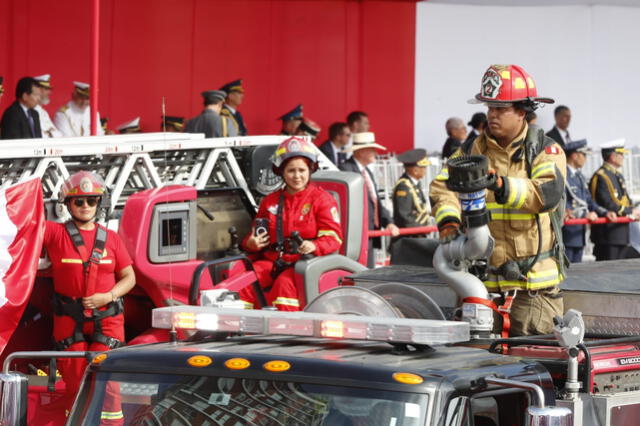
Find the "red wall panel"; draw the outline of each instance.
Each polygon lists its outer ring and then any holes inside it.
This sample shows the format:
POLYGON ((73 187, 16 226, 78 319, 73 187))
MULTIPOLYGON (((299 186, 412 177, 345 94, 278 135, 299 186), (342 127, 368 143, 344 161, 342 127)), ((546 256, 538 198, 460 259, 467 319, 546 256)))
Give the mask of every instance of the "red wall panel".
MULTIPOLYGON (((415 1, 323 0, 303 1, 281 0, 101 0, 100 44, 100 113, 110 118, 110 128, 140 114, 144 131, 159 130, 162 100, 164 96, 168 115, 194 116, 201 110, 201 90, 214 89, 231 80, 242 77, 247 94, 242 108, 251 134, 278 133, 277 117, 299 103, 305 105, 305 114, 319 123, 325 130, 332 122, 344 120, 348 112, 357 109, 367 111, 379 140, 397 152, 413 146, 413 109, 415 37, 415 1)), ((0 74, 5 76, 5 95, 0 104, 2 111, 12 100, 15 83, 21 76, 52 73, 55 88, 49 108, 51 114, 68 99, 72 80, 88 81, 90 73, 91 2, 84 0, 49 1, 45 0, 2 0, 0 4, 0 74)))

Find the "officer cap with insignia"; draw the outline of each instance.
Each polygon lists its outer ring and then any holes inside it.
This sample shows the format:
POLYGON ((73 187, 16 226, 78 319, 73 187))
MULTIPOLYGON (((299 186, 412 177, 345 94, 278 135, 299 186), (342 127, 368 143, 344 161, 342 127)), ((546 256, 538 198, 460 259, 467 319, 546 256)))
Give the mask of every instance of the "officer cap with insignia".
POLYGON ((612 153, 616 152, 622 154, 629 153, 629 150, 625 149, 625 145, 626 139, 622 138, 623 139, 618 139, 610 141, 605 143, 600 146, 603 159, 606 161, 612 153))
POLYGON ((298 128, 298 132, 302 132, 314 138, 320 133, 321 127, 315 122, 308 118, 303 118, 302 122, 298 128))
POLYGON ((203 91, 201 94, 204 99, 205 106, 219 103, 225 100, 226 96, 226 92, 219 90, 210 90, 206 91, 203 91))
POLYGON ((76 94, 86 97, 90 97, 90 85, 86 83, 77 81, 73 81, 73 82, 75 89, 74 89, 76 94))
POLYGON ((231 94, 230 93, 235 91, 237 92, 244 93, 244 90, 242 86, 242 79, 237 79, 222 86, 219 90, 223 91, 227 94, 231 94))
POLYGON ((302 120, 303 114, 303 106, 304 105, 300 104, 295 107, 295 108, 279 117, 278 119, 284 121, 298 120, 302 120))
POLYGON ((50 74, 39 75, 33 78, 35 79, 40 87, 48 89, 52 89, 51 82, 51 78, 50 74))
POLYGON ((587 139, 578 140, 566 143, 564 150, 567 157, 569 157, 572 153, 577 152, 588 154, 592 152, 591 148, 587 147, 587 139))
POLYGON ((0 76, 0 94, 4 93, 3 80, 4 80, 3 76, 0 76))
POLYGON ((415 166, 424 167, 428 166, 430 163, 427 157, 427 153, 425 149, 415 149, 406 151, 396 157, 399 162, 403 163, 404 166, 407 167, 415 166))
POLYGON ((141 128, 140 127, 140 117, 137 117, 132 120, 129 121, 122 124, 117 127, 118 132, 122 134, 140 132, 141 128))
POLYGON ((184 126, 185 117, 171 116, 165 116, 164 119, 164 125, 165 127, 172 126, 176 128, 181 130, 184 126))

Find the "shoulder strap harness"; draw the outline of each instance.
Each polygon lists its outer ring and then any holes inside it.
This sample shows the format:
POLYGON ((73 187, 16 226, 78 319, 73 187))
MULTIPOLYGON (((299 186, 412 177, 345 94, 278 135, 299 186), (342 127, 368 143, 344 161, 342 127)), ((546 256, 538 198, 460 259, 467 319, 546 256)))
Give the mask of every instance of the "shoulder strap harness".
MULTIPOLYGON (((123 312, 123 303, 121 299, 107 304, 105 310, 94 309, 90 310, 84 309, 81 299, 76 299, 56 293, 54 299, 54 314, 69 316, 76 322, 73 335, 56 343, 56 349, 65 350, 74 343, 85 341, 101 343, 111 349, 124 345, 121 341, 103 334, 101 320, 107 317, 115 316, 123 312), (83 324, 89 321, 94 321, 94 333, 90 336, 83 335, 83 324)), ((107 230, 99 224, 95 240, 90 255, 78 228, 72 220, 65 223, 65 228, 77 251, 81 255, 85 284, 85 297, 94 294, 97 281, 99 264, 103 256, 107 238, 107 230)))

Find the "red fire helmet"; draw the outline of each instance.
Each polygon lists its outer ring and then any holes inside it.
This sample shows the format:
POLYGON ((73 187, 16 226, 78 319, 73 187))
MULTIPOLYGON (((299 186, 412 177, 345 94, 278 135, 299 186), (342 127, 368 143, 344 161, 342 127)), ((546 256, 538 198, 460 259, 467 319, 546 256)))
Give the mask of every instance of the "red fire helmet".
POLYGON ((274 173, 281 175, 284 164, 288 160, 295 157, 301 157, 306 158, 311 161, 311 173, 318 169, 318 163, 316 150, 311 143, 304 140, 304 139, 293 136, 285 140, 277 147, 272 159, 272 166, 274 173))
POLYGON ((105 184, 102 178, 94 173, 86 171, 80 171, 67 178, 62 185, 60 199, 64 201, 71 197, 97 196, 101 196, 105 195, 105 184))
POLYGON ((481 91, 468 103, 485 103, 491 106, 508 106, 505 104, 522 103, 533 110, 537 108, 537 103, 554 103, 554 99, 543 97, 538 97, 536 85, 532 77, 522 68, 516 65, 502 65, 496 64, 490 66, 486 71, 483 76, 481 84, 481 91))

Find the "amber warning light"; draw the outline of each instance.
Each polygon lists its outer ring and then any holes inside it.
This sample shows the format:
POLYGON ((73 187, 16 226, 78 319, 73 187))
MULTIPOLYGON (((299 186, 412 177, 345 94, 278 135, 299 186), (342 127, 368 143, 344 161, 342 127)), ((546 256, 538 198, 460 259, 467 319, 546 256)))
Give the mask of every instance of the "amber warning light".
POLYGON ((154 309, 152 315, 153 327, 167 329, 174 328, 178 329, 251 334, 300 336, 340 339, 347 339, 381 341, 393 343, 432 345, 469 341, 469 324, 465 322, 398 318, 384 318, 348 315, 323 314, 303 312, 286 312, 259 310, 246 310, 196 306, 174 306, 154 309))

